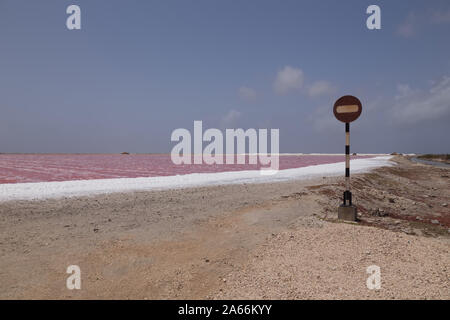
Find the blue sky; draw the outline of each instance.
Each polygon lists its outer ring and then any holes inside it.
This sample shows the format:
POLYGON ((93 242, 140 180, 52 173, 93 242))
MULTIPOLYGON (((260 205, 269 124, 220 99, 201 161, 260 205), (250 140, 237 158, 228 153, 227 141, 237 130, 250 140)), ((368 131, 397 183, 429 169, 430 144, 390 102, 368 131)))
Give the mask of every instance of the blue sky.
POLYGON ((353 94, 363 101, 363 114, 352 126, 352 152, 389 152, 450 153, 450 1, 432 1, 298 1, 231 0, 199 1, 118 1, 46 0, 38 1, 0 0, 0 152, 74 152, 78 153, 129 152, 169 152, 174 144, 170 140, 171 132, 177 128, 192 129, 194 120, 203 120, 205 128, 279 128, 281 152, 343 152, 344 126, 332 117, 332 104, 342 95, 353 94), (66 28, 66 9, 71 3, 81 7, 82 29, 70 31, 66 28), (382 30, 368 30, 366 8, 373 3, 381 7, 382 30))

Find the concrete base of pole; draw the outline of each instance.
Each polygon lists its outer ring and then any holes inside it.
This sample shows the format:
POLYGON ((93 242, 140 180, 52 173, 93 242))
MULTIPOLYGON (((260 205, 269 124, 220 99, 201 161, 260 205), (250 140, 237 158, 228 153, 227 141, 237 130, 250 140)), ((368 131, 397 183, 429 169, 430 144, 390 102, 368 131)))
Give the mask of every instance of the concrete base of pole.
POLYGON ((348 221, 356 221, 357 219, 357 209, 355 205, 347 206, 341 205, 338 209, 338 219, 348 221))

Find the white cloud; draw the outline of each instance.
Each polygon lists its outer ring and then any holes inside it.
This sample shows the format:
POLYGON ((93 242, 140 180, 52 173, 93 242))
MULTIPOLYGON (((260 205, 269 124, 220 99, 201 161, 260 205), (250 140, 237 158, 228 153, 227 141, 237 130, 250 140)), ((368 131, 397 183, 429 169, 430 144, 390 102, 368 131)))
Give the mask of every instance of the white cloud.
POLYGON ((364 114, 367 112, 377 111, 378 112, 382 110, 386 106, 385 99, 383 96, 377 96, 367 101, 363 106, 363 110, 364 114))
POLYGON ((329 82, 325 81, 317 81, 308 87, 308 94, 312 97, 317 97, 319 96, 333 94, 336 90, 336 88, 332 86, 329 82))
POLYGON ((413 36, 417 33, 418 29, 428 24, 443 24, 450 23, 450 12, 449 8, 444 10, 430 10, 425 13, 421 13, 417 14, 411 11, 406 17, 404 21, 397 27, 396 32, 397 35, 407 38, 409 38, 413 36))
POLYGON ((397 95, 395 96, 395 100, 398 100, 409 96, 413 94, 414 92, 410 87, 408 84, 398 84, 397 87, 397 95))
POLYGON ((437 11, 432 14, 431 21, 438 24, 450 23, 450 10, 446 10, 448 11, 437 11))
POLYGON ((247 87, 243 86, 238 89, 238 91, 239 97, 245 100, 252 101, 256 99, 257 95, 256 91, 254 89, 247 87))
POLYGON ((314 113, 309 116, 309 120, 313 127, 317 132, 320 132, 334 130, 339 127, 339 121, 334 117, 333 113, 332 104, 329 105, 317 107, 314 112, 314 113))
POLYGON ((415 33, 415 28, 416 22, 417 24, 416 18, 414 13, 410 13, 402 24, 398 26, 396 33, 400 36, 407 38, 412 37, 415 33))
POLYGON ((224 128, 231 128, 235 125, 237 120, 241 117, 241 113, 240 112, 233 109, 232 109, 228 111, 228 113, 224 116, 223 116, 220 122, 221 127, 224 128))
POLYGON ((277 74, 274 84, 274 89, 276 93, 282 95, 288 93, 289 91, 301 89, 303 85, 304 79, 303 71, 300 69, 287 66, 280 70, 277 74))
POLYGON ((396 96, 396 103, 392 111, 394 120, 400 123, 414 124, 422 121, 439 119, 443 117, 450 116, 450 77, 446 76, 434 85, 429 90, 424 92, 411 90, 408 85, 399 86, 399 95, 396 96))

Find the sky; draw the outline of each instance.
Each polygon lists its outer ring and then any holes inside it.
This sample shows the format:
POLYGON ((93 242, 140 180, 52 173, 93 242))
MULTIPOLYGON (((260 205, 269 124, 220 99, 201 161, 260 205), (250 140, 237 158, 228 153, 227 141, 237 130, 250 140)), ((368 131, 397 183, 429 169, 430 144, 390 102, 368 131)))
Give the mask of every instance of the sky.
POLYGON ((334 101, 347 93, 356 96, 363 102, 362 116, 351 125, 351 151, 362 153, 450 153, 450 2, 446 0, 417 1, 413 0, 380 1, 376 0, 317 1, 283 0, 183 0, 146 1, 80 0, 0 0, 0 153, 116 153, 124 151, 136 153, 169 153, 176 143, 170 141, 172 131, 178 128, 193 130, 194 120, 202 120, 204 128, 280 129, 280 152, 344 152, 344 124, 335 119, 332 112, 334 101), (81 8, 81 30, 70 30, 66 27, 67 7, 73 3, 81 8), (369 30, 366 25, 368 6, 374 4, 381 8, 381 30, 369 30))

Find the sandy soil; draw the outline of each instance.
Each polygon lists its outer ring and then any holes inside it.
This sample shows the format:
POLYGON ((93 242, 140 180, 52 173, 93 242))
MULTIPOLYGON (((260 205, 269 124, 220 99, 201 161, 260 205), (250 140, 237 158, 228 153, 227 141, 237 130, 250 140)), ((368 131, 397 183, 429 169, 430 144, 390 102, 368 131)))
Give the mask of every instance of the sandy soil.
POLYGON ((343 178, 333 178, 268 184, 234 185, 164 191, 128 193, 41 201, 14 201, 0 203, 0 298, 5 299, 50 299, 86 298, 91 299, 177 299, 265 298, 288 299, 352 298, 359 299, 450 299, 450 169, 412 163, 403 157, 396 157, 397 166, 378 169, 368 174, 355 175, 352 180, 354 199, 361 214, 359 223, 353 224, 337 222, 337 209, 343 189, 343 178), (81 268, 82 290, 66 289, 66 267, 77 264, 81 268), (366 267, 377 264, 381 270, 381 290, 369 290, 366 286, 366 267))

